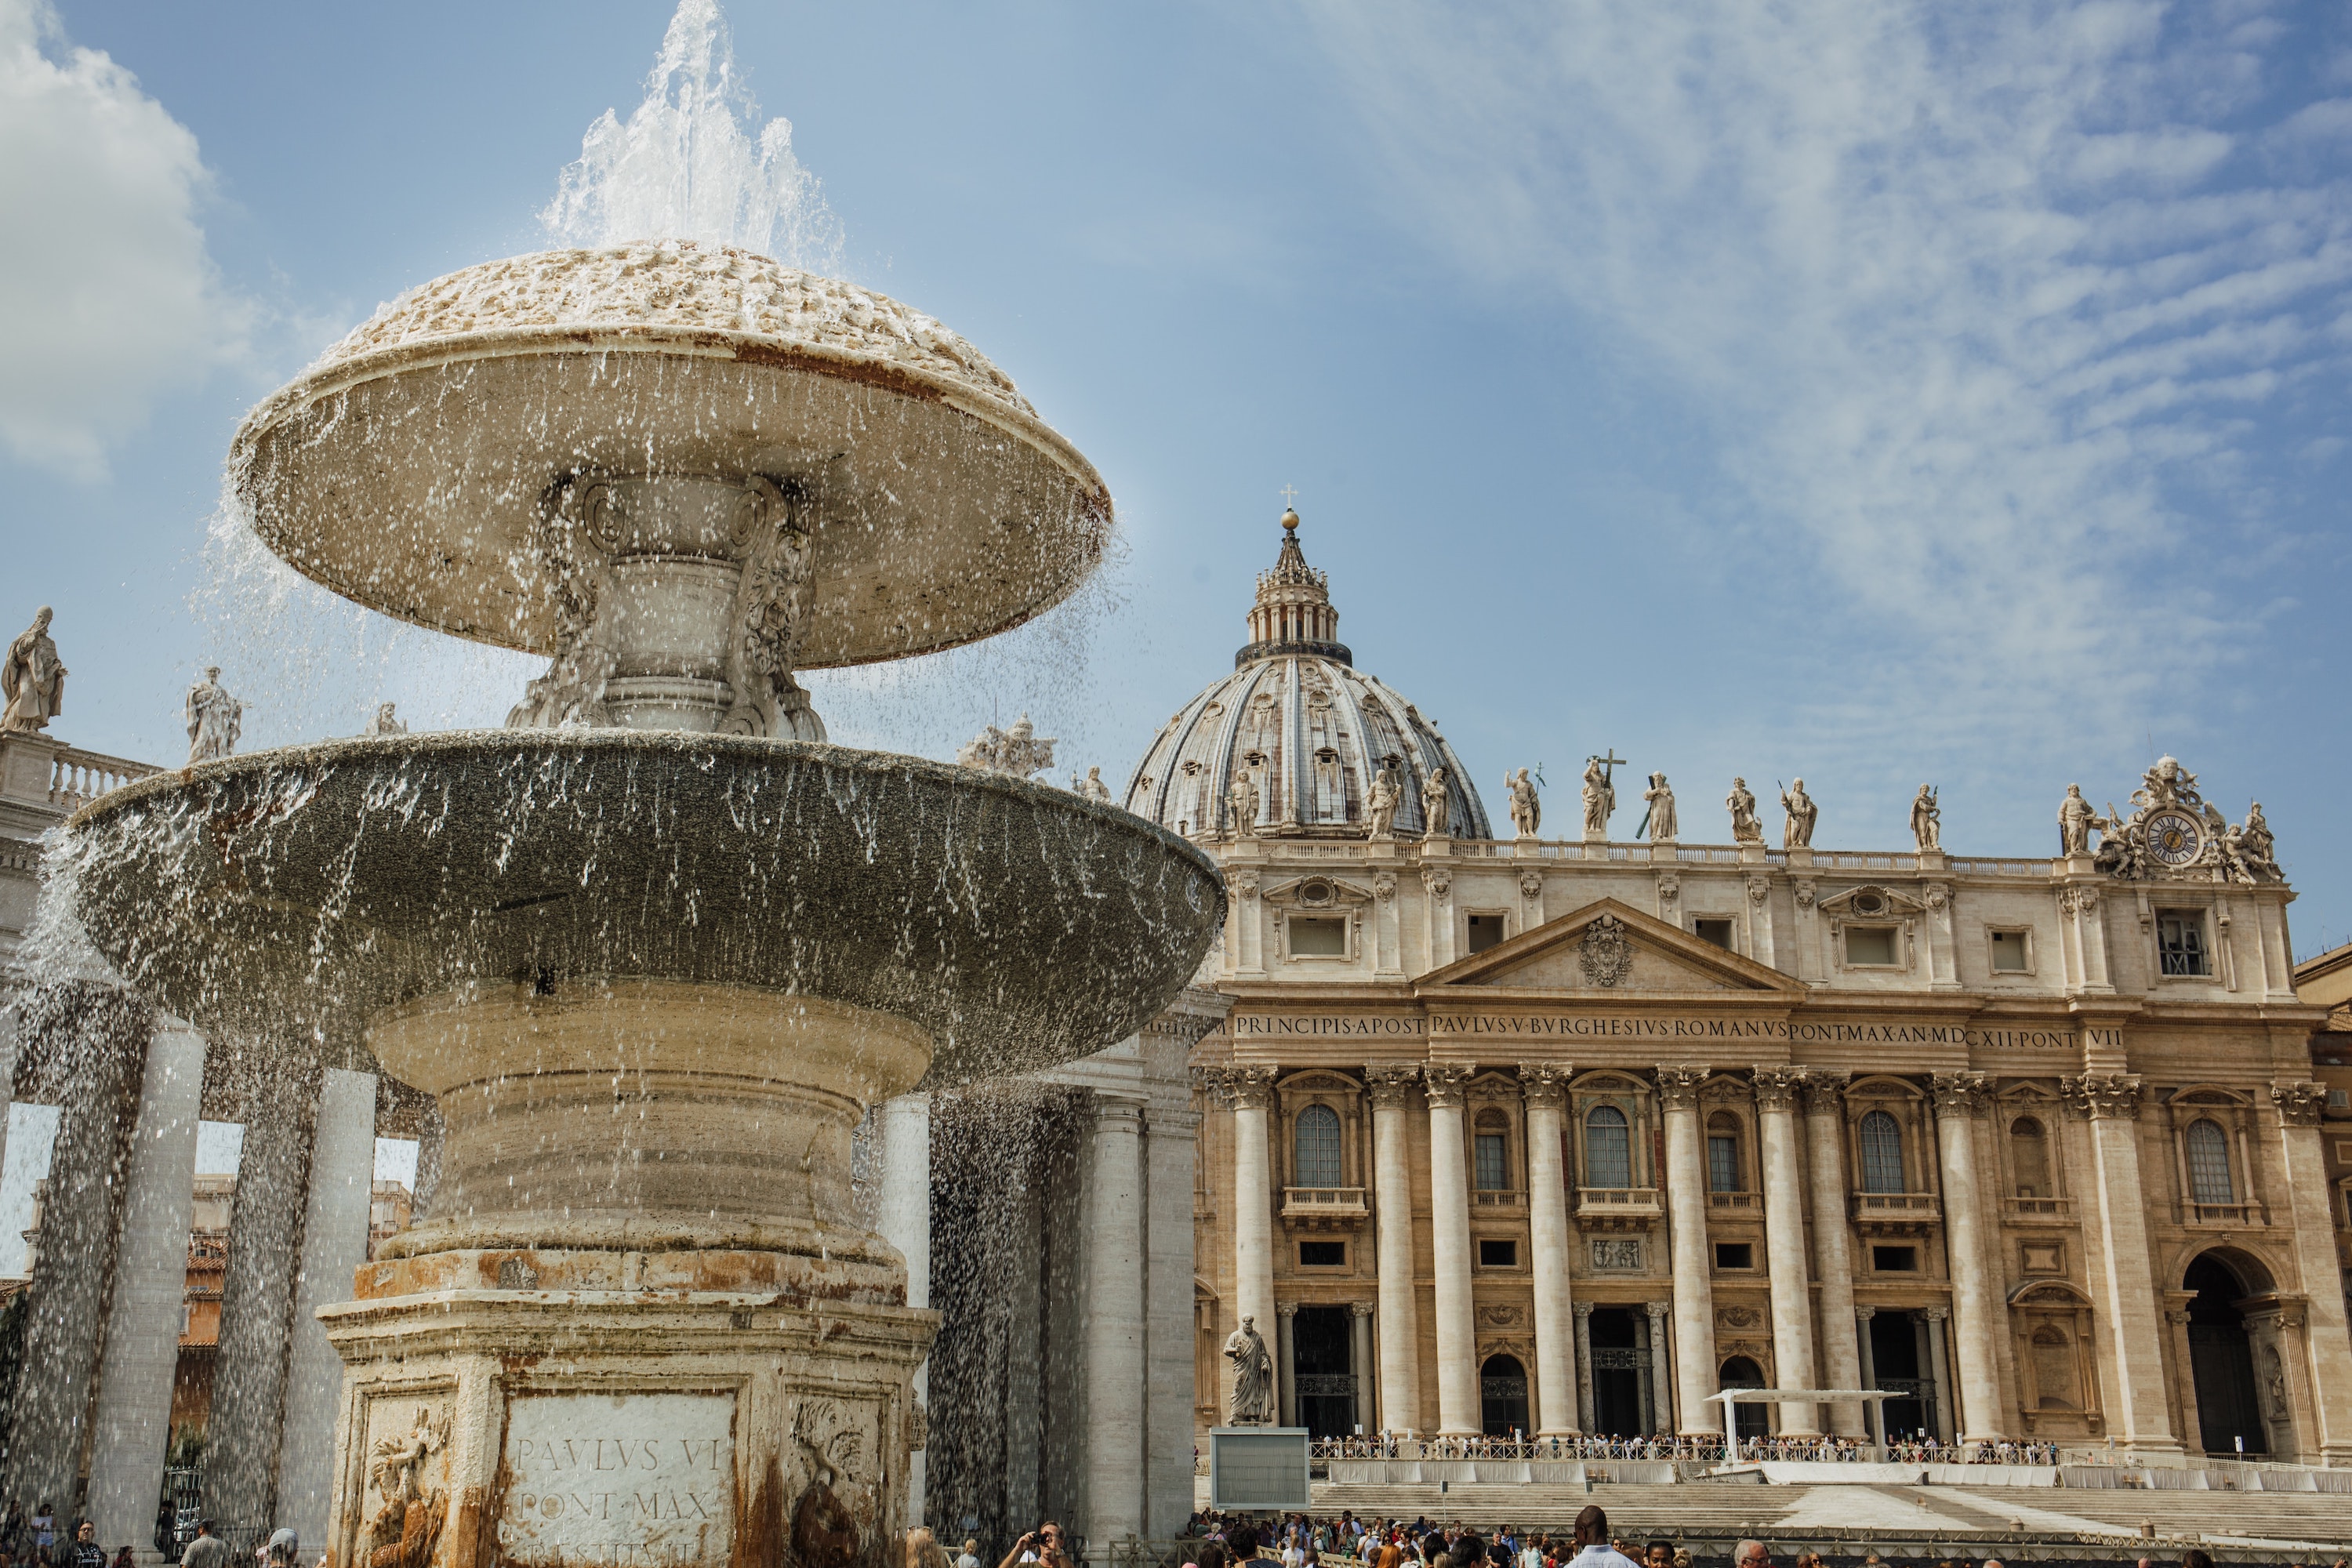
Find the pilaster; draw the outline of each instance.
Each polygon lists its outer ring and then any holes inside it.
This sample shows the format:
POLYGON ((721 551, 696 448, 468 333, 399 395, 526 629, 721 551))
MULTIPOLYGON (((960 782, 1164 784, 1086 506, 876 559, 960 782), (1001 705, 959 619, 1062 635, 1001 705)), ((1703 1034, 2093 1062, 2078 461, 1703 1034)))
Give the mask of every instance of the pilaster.
POLYGON ((2182 1445, 2170 1429, 2162 1350, 2163 1333, 2154 1283, 2140 1166, 2138 1118, 2142 1103, 2142 1081, 2137 1076, 2119 1073, 2086 1073, 2062 1084, 2071 1108, 2090 1121, 2104 1253, 2096 1267, 2117 1405, 2109 1414, 2108 1428, 2126 1447, 2159 1452, 2179 1452, 2182 1445))
POLYGON ((2352 1464, 2352 1331, 2348 1330, 2333 1224, 2331 1196, 2319 1127, 2326 1102, 2326 1087, 2314 1081, 2273 1082, 2269 1091, 2278 1112, 2296 1263, 2307 1301, 2305 1339, 2316 1447, 2320 1461, 2334 1468, 2352 1464))

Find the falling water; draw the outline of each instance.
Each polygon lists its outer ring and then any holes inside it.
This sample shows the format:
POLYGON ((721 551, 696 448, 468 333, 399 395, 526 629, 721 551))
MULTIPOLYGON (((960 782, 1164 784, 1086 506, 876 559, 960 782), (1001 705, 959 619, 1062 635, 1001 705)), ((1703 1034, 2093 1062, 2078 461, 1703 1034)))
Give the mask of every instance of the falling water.
POLYGON ((585 132, 580 159, 562 171, 556 197, 540 216, 548 233, 560 246, 601 247, 649 238, 688 238, 741 247, 813 272, 839 275, 842 235, 815 179, 793 155, 791 122, 780 116, 761 123, 759 108, 734 58, 730 32, 716 0, 680 0, 646 83, 646 97, 624 124, 609 108, 585 132))

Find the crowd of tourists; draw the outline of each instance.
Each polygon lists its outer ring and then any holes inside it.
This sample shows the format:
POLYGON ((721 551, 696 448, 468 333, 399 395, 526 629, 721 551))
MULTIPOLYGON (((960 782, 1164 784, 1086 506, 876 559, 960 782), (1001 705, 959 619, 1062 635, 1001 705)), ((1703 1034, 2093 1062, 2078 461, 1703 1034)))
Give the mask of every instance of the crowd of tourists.
MULTIPOLYGON (((99 1542, 96 1522, 86 1518, 61 1522, 52 1506, 44 1501, 28 1513, 20 1502, 12 1502, 0 1517, 0 1568, 136 1568, 139 1552, 129 1543, 110 1549, 99 1542)), ((201 1521, 179 1560, 182 1568, 235 1568, 238 1553, 221 1537, 213 1520, 201 1521)), ((254 1568, 300 1568, 299 1539, 292 1529, 279 1529, 252 1552, 254 1568)))
POLYGON ((1315 1458, 1528 1460, 1572 1462, 1598 1460, 1709 1462, 1741 1460, 1995 1464, 2055 1466, 2059 1459, 2058 1445, 2049 1442, 1943 1443, 1929 1436, 1891 1440, 1883 1447, 1843 1436, 1721 1438, 1676 1436, 1538 1437, 1488 1436, 1419 1437, 1384 1433, 1317 1439, 1310 1449, 1315 1458))

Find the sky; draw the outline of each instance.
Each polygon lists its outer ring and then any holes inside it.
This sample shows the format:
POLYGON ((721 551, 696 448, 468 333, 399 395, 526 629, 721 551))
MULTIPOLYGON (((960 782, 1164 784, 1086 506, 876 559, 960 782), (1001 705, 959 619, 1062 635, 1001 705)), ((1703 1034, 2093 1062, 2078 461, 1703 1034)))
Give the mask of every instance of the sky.
MULTIPOLYGON (((1025 710, 1070 765, 1123 779, 1163 720, 1232 664, 1255 574, 1272 563, 1287 485, 1359 661, 1441 723, 1499 816, 1505 769, 1537 764, 1559 790, 1598 752, 1671 775, 1696 839, 1736 773, 1759 789, 1804 775, 1826 848, 1905 847, 1911 792, 1937 783, 1954 853, 2048 855, 2064 786, 2120 803, 2158 752, 2176 753, 2234 820, 2260 798, 2294 887, 2299 955, 2352 937, 2352 835, 2342 830, 2352 339, 2352 9, 2333 4, 1601 0, 1442 7, 1381 0, 825 6, 737 0, 726 8, 740 82, 788 132, 803 198, 789 243, 847 277, 933 313, 979 345, 1104 473, 1123 540, 1105 580, 1045 622, 964 654, 812 685, 838 739, 935 756, 1025 710)), ((69 679, 58 734, 94 751, 163 763, 184 755, 180 695, 206 662, 249 703, 247 748, 356 730, 386 697, 421 727, 497 722, 530 667, 386 628, 210 542, 223 453, 241 414, 384 300, 453 268, 556 243, 543 218, 600 116, 631 119, 672 16, 668 0, 401 6, 0 1, 0 637, 50 603, 69 679)))

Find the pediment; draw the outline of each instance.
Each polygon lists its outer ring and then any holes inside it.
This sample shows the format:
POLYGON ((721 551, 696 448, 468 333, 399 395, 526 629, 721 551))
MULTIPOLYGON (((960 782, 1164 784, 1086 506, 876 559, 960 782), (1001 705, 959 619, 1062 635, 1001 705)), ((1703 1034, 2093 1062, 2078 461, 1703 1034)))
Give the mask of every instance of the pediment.
POLYGON ((1602 899, 1477 954, 1444 966, 1419 978, 1417 989, 1486 987, 1611 995, 1701 992, 1803 994, 1803 985, 1794 978, 1707 942, 1614 899, 1602 899))

